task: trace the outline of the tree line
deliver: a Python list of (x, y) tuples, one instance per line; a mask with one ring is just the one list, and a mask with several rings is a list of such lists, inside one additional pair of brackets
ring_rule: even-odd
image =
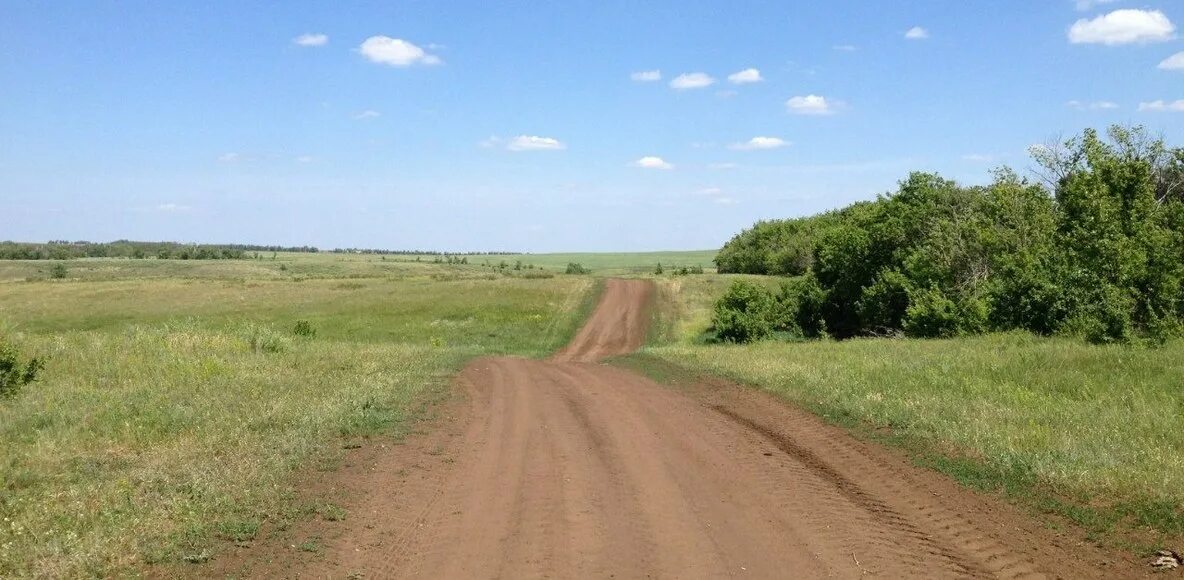
[(185, 244), (174, 242), (148, 242), (121, 240), (106, 243), (54, 240), (44, 243), (27, 243), (8, 241), (0, 242), (0, 259), (13, 260), (59, 260), (83, 258), (178, 259), (243, 259), (249, 257), (246, 252), (300, 252), (315, 253), (319, 249), (309, 246), (288, 247), (284, 246), (238, 244)]
[(966, 187), (930, 173), (912, 173), (893, 193), (816, 216), (758, 223), (728, 241), (715, 260), (720, 272), (794, 276), (776, 292), (740, 281), (715, 305), (714, 327), (720, 339), (741, 342), (780, 332), (803, 336), (893, 336), (940, 337), (1020, 329), (1042, 334), (1071, 334), (1102, 342), (1148, 338), (1159, 340), (1181, 335), (1184, 318), (1184, 148), (1171, 148), (1139, 127), (1114, 126), (1103, 136), (1093, 129), (1057, 145), (1032, 148), (1040, 179), (1031, 181), (1006, 168), (996, 170), (990, 185)]

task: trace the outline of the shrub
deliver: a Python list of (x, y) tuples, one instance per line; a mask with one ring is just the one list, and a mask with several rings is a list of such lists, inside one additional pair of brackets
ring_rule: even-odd
[(255, 353), (277, 353), (286, 351), (289, 345), (289, 340), (280, 333), (269, 327), (264, 325), (254, 324), (248, 324), (244, 329), (243, 334), (250, 350)]
[(68, 271), (66, 265), (60, 262), (53, 264), (50, 268), (50, 277), (54, 279), (66, 279)]
[(298, 336), (307, 337), (311, 338), (316, 336), (317, 331), (308, 320), (302, 320), (304, 319), (296, 321), (293, 331), (294, 334)]
[(658, 262), (654, 271), (655, 276), (656, 275), (662, 275), (664, 272), (663, 268), (660, 262)]
[(578, 263), (569, 263), (566, 268), (565, 273), (570, 274), (581, 275), (590, 273), (590, 271)]
[(742, 280), (736, 280), (715, 305), (712, 321), (712, 325), (718, 339), (727, 342), (743, 343), (768, 337), (774, 330), (772, 320), (774, 312), (774, 300), (771, 292), (764, 287)]
[(44, 365), (42, 360), (36, 357), (31, 358), (26, 361), (22, 359), (21, 354), (15, 347), (0, 337), (0, 399), (13, 397), (26, 385), (34, 381)]

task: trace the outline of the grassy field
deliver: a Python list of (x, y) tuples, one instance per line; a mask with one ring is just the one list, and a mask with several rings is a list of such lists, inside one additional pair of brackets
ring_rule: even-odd
[[(0, 403), (0, 577), (117, 576), (149, 563), (175, 564), (214, 558), (237, 542), (252, 540), (265, 524), (279, 530), (293, 520), (335, 507), (299, 504), (290, 483), (294, 469), (335, 461), (344, 438), (401, 432), (424, 405), (447, 394), (450, 377), (467, 359), (489, 353), (547, 354), (566, 342), (591, 306), (597, 284), (594, 278), (562, 276), (537, 280), (494, 274), (484, 267), (391, 263), (372, 257), (292, 254), (269, 260), (191, 262), (146, 260), (69, 260), (66, 279), (44, 279), (45, 263), (0, 261), (0, 332), (24, 352), (48, 360), (42, 377), (15, 397)], [(316, 336), (294, 334), (297, 320), (309, 321)]]
[[(569, 263), (578, 263), (590, 270), (593, 275), (602, 276), (625, 276), (652, 273), (660, 262), (664, 268), (699, 266), (710, 271), (715, 268), (713, 261), (718, 250), (697, 250), (695, 251), (672, 251), (617, 253), (552, 253), (466, 256), (471, 264), (482, 265), (488, 264), (495, 265), (504, 262), (512, 266), (517, 262), (541, 268), (551, 272), (563, 272)], [(418, 256), (387, 256), (387, 260), (414, 261)], [(418, 257), (421, 262), (431, 262), (434, 256), (424, 255)]]
[(975, 487), (1000, 492), (1021, 503), (1074, 520), (1101, 538), (1147, 546), (1184, 539), (1184, 375), (1184, 342), (1153, 349), (1118, 346), (1093, 346), (1074, 340), (1007, 334), (948, 340), (862, 340), (785, 343), (769, 342), (738, 346), (704, 345), (696, 342), (709, 323), (711, 302), (728, 283), (723, 277), (689, 278), (662, 281), (660, 318), (676, 320), (643, 354), (628, 363), (645, 369), (647, 357), (657, 357), (684, 367), (709, 372), (762, 388), (829, 419), (912, 451), (920, 461)]

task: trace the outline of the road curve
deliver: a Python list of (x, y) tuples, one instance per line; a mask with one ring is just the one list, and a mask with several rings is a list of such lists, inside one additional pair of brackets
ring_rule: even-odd
[(377, 467), (371, 486), (388, 485), (355, 510), (364, 524), (338, 540), (328, 562), (305, 570), (309, 575), (424, 578), (855, 578), (873, 574), (885, 578), (1099, 576), (1097, 569), (1046, 541), (1036, 526), (1018, 526), (981, 500), (875, 446), (860, 442), (804, 413), (754, 391), (721, 384), (692, 391), (674, 389), (597, 360), (638, 348), (644, 341), (651, 287), (646, 281), (609, 280), (598, 308), (570, 345), (548, 361), (512, 357), (484, 358), (469, 364), (458, 379), (470, 396), (450, 436), (440, 436), (397, 482)]

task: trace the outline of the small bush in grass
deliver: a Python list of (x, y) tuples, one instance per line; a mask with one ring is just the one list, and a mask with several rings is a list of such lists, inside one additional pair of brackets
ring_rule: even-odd
[(22, 360), (22, 356), (15, 346), (0, 338), (0, 399), (8, 398), (14, 396), (26, 385), (36, 380), (37, 375), (44, 365), (41, 359), (34, 357), (26, 361)]
[(251, 351), (257, 353), (277, 353), (286, 351), (289, 345), (289, 339), (280, 333), (265, 325), (251, 324), (244, 329), (244, 336)]
[(654, 272), (655, 275), (662, 275), (664, 272), (663, 268), (660, 262), (658, 262)]
[(586, 274), (590, 273), (590, 271), (578, 263), (569, 263), (566, 268), (565, 274)]
[(298, 336), (307, 337), (311, 338), (316, 336), (317, 331), (308, 320), (298, 320), (295, 324), (293, 331), (294, 334)]
[(63, 279), (67, 277), (67, 268), (65, 264), (60, 262), (54, 264), (50, 269), (50, 277), (54, 279)]

